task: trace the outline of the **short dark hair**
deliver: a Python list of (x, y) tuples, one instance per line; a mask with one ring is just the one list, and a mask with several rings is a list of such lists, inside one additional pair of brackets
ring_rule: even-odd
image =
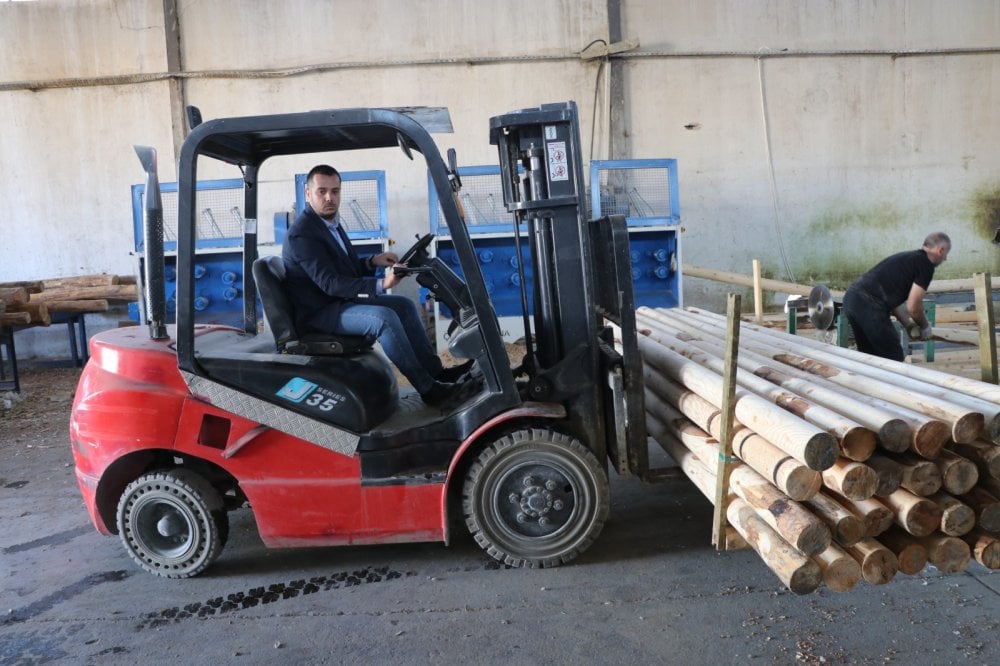
[(313, 167), (308, 173), (306, 183), (307, 186), (311, 186), (313, 182), (313, 177), (317, 174), (323, 175), (328, 177), (335, 176), (339, 179), (342, 180), (339, 172), (332, 166), (324, 164), (320, 164)]
[(951, 242), (949, 236), (943, 232), (933, 232), (927, 236), (923, 243), (923, 247), (932, 248), (936, 248), (945, 245), (951, 247)]

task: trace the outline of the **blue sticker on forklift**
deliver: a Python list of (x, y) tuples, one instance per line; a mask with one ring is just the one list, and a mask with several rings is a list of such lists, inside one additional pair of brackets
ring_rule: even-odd
[(277, 396), (296, 403), (300, 402), (315, 389), (318, 385), (298, 377), (292, 379), (276, 393)]

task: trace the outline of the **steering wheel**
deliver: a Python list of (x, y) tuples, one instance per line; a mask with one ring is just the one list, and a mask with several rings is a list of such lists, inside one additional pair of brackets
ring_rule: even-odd
[(414, 245), (409, 248), (399, 259), (399, 263), (406, 265), (419, 254), (424, 253), (435, 235), (432, 233), (428, 233), (416, 241)]

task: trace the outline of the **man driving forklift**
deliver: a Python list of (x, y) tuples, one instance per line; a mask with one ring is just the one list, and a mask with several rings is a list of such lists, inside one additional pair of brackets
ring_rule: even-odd
[[(480, 382), (469, 375), (474, 360), (445, 369), (425, 330), (415, 303), (406, 297), (387, 293), (407, 275), (396, 253), (388, 252), (359, 258), (341, 222), (339, 212), (341, 193), (341, 176), (334, 167), (322, 164), (310, 169), (305, 184), (306, 206), (290, 228), (281, 253), (285, 267), (287, 292), (295, 310), (296, 324), (300, 330), (340, 335), (370, 336), (377, 339), (385, 353), (418, 392), (425, 404), (445, 408), (461, 404), (478, 390)], [(376, 268), (384, 269), (383, 278), (376, 277)]]

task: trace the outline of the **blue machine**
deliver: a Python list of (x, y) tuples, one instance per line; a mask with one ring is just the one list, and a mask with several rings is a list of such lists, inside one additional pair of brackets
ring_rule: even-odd
[[(596, 161), (590, 165), (591, 218), (614, 214), (624, 214), (628, 221), (636, 303), (652, 307), (677, 307), (681, 305), (680, 217), (676, 159)], [(504, 207), (499, 166), (459, 167), (462, 186), (459, 197), (475, 249), (506, 340), (515, 340), (523, 334), (522, 311), (513, 216)], [(435, 189), (429, 182), (430, 231), (435, 234), (435, 254), (460, 274), (456, 253), (443, 220)], [(444, 348), (443, 332), (451, 315), (444, 305), (433, 304), (437, 314), (438, 348)], [(527, 230), (523, 225), (519, 231), (522, 256), (528, 257)], [(531, 263), (525, 265), (526, 289), (530, 295), (532, 287)]]
[[(194, 307), (197, 323), (214, 323), (242, 327), (244, 322), (243, 305), (243, 264), (242, 249), (244, 221), (240, 208), (244, 200), (243, 181), (239, 179), (200, 181), (197, 188), (197, 206), (200, 214), (197, 228)], [(362, 171), (342, 174), (343, 182), (341, 214), (348, 234), (361, 250), (382, 251), (387, 239), (386, 192), (384, 171)], [(161, 190), (164, 212), (164, 251), (167, 317), (169, 323), (174, 322), (176, 307), (177, 183), (162, 183)], [(140, 285), (144, 274), (144, 242), (143, 223), (144, 185), (132, 185), (132, 198), (134, 239)], [(305, 173), (295, 176), (295, 208), (293, 213), (281, 212), (274, 215), (275, 252), (279, 251), (289, 226), (305, 205), (304, 194)], [(139, 303), (129, 307), (131, 316), (138, 321), (143, 321)]]
[(593, 217), (616, 214), (625, 215), (628, 222), (634, 290), (636, 304), (652, 307), (678, 307), (682, 306), (680, 239), (680, 209), (678, 197), (677, 163), (675, 159), (593, 161), (590, 165), (591, 208)]

